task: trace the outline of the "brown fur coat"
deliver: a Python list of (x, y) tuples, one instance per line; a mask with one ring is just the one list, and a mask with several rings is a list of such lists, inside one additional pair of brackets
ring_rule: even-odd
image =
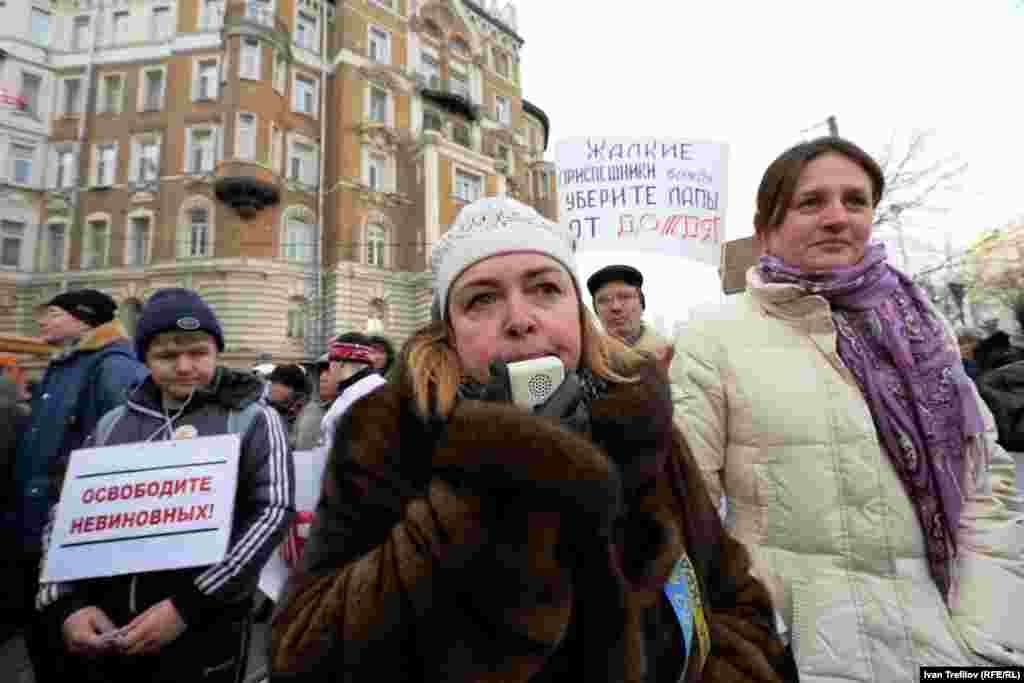
[(651, 370), (641, 383), (612, 385), (606, 394), (590, 402), (590, 439), (572, 433), (553, 420), (533, 416), (512, 405), (462, 400), (445, 425), (426, 423), (417, 416), (407, 390), (386, 386), (354, 406), (341, 425), (324, 481), (323, 494), (301, 569), (291, 577), (284, 601), (273, 621), (271, 651), (273, 681), (525, 682), (578, 680), (641, 683), (677, 683), (686, 665), (680, 629), (662, 588), (678, 557), (687, 551), (701, 583), (712, 647), (701, 672), (696, 664), (686, 667), (685, 681), (795, 681), (791, 659), (776, 634), (768, 592), (749, 573), (749, 555), (724, 530), (683, 439), (673, 426), (666, 382)]

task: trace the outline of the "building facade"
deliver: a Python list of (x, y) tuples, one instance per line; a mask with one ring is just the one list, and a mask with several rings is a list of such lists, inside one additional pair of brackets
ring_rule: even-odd
[[(225, 325), (228, 361), (244, 365), (267, 353), (278, 363), (318, 354), (328, 336), (353, 329), (383, 334), (398, 344), (428, 319), (431, 293), (427, 267), (430, 248), (465, 203), (486, 194), (509, 194), (556, 218), (553, 165), (543, 159), (550, 125), (543, 111), (522, 98), (519, 62), (523, 41), (516, 31), (515, 7), (482, 6), (468, 0), (96, 0), (6, 2), (34, 32), (16, 29), (0, 43), (8, 52), (2, 77), (22, 90), (20, 71), (39, 73), (38, 102), (30, 117), (20, 105), (0, 114), (0, 134), (17, 140), (17, 154), (33, 149), (30, 183), (23, 165), (10, 169), (0, 196), (5, 231), (0, 289), (0, 333), (33, 334), (32, 310), (64, 288), (91, 287), (109, 292), (120, 303), (122, 319), (131, 327), (149, 293), (166, 286), (189, 286), (210, 301)], [(15, 205), (23, 225), (18, 264), (6, 240)]]
[(5, 35), (0, 36), (0, 333), (12, 333), (21, 327), (18, 321), (25, 316), (19, 285), (27, 285), (33, 271), (40, 238), (39, 228), (44, 216), (46, 161), (51, 126), (54, 79), (47, 53), (53, 30), (53, 16), (48, 3), (0, 1), (0, 29)]

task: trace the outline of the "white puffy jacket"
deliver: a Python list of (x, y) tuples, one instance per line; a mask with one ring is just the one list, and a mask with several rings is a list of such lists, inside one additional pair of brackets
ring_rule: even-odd
[(672, 376), (677, 392), (676, 418), (716, 498), (725, 493), (734, 534), (751, 548), (756, 568), (770, 589), (790, 635), (803, 681), (870, 681), (875, 683), (918, 682), (918, 665), (1024, 664), (1024, 504), (1016, 491), (1014, 462), (996, 443), (991, 416), (982, 404), (987, 433), (964, 444), (972, 466), (975, 494), (965, 505), (960, 526), (959, 599), (948, 609), (929, 574), (923, 536), (914, 509), (895, 470), (880, 445), (869, 410), (853, 376), (840, 359), (829, 305), (823, 297), (804, 295), (793, 285), (764, 284), (751, 268), (747, 293), (734, 297), (719, 310), (691, 321), (676, 340)]

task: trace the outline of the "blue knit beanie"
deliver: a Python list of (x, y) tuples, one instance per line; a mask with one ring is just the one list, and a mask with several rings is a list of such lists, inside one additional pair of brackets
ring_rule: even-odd
[(144, 361), (148, 345), (157, 334), (168, 331), (205, 331), (215, 338), (218, 350), (224, 351), (224, 343), (221, 325), (213, 311), (195, 291), (183, 288), (168, 288), (159, 290), (150, 297), (143, 309), (137, 325), (135, 340), (135, 347), (138, 357)]

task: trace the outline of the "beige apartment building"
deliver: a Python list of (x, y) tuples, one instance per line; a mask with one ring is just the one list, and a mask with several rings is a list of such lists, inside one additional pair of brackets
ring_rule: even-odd
[(26, 20), (38, 25), (45, 12), (48, 43), (37, 60), (47, 79), (39, 97), (49, 109), (32, 119), (46, 127), (44, 142), (36, 146), (36, 185), (12, 188), (21, 193), (23, 236), (18, 267), (0, 267), (0, 333), (33, 334), (32, 309), (65, 288), (90, 287), (107, 291), (120, 303), (123, 320), (131, 327), (149, 293), (166, 286), (193, 287), (211, 302), (225, 325), (229, 361), (244, 365), (267, 353), (278, 363), (318, 354), (328, 334), (355, 329), (384, 334), (398, 344), (429, 317), (428, 251), (465, 203), (488, 193), (514, 196), (556, 219), (555, 168), (544, 159), (550, 123), (542, 110), (523, 99), (519, 63), (524, 40), (516, 32), (515, 7), (458, 0), (53, 0), (24, 0)]

